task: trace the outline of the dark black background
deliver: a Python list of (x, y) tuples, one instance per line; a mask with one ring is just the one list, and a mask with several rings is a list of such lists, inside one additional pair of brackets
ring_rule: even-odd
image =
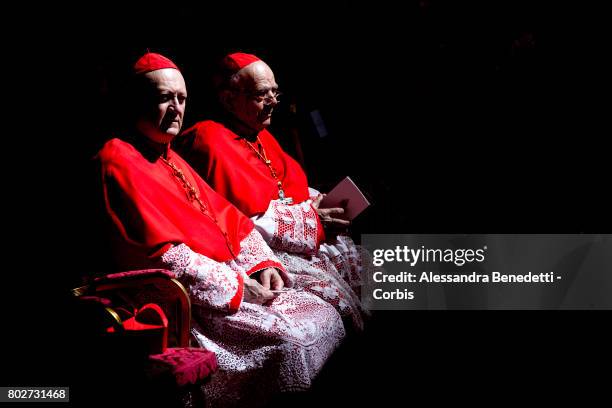
[[(88, 224), (84, 195), (88, 182), (85, 165), (113, 129), (113, 114), (123, 108), (116, 84), (124, 72), (147, 48), (171, 57), (183, 70), (190, 94), (186, 125), (205, 118), (210, 108), (207, 78), (215, 58), (235, 50), (255, 53), (271, 65), (286, 98), (296, 100), (299, 117), (291, 119), (286, 103), (278, 108), (272, 131), (291, 152), (294, 146), (286, 131), (288, 124), (298, 123), (310, 183), (325, 190), (348, 174), (370, 195), (374, 204), (353, 226), (357, 239), (359, 233), (549, 233), (610, 232), (609, 222), (607, 126), (602, 13), (588, 4), (520, 1), (425, 1), (393, 2), (201, 3), (197, 5), (102, 3), (28, 5), (4, 16), (18, 22), (15, 28), (5, 28), (7, 117), (11, 127), (4, 136), (8, 155), (4, 161), (7, 238), (5, 278), (8, 322), (3, 331), (7, 344), (3, 384), (75, 384), (74, 355), (87, 362), (88, 346), (72, 342), (66, 293), (97, 260), (88, 258)], [(527, 390), (534, 389), (542, 402), (570, 397), (590, 398), (601, 388), (595, 367), (609, 368), (610, 353), (604, 350), (609, 313), (480, 312), (389, 312), (376, 315), (366, 339), (322, 381), (321, 394), (326, 396), (338, 380), (337, 397), (347, 393), (386, 401), (409, 402), (416, 396), (458, 402), (482, 402), (483, 389), (494, 390), (493, 404), (510, 398), (526, 404)], [(330, 133), (318, 139), (307, 114), (318, 108)]]

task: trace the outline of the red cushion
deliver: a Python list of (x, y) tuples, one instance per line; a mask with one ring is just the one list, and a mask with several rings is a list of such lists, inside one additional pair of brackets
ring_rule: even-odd
[(186, 348), (168, 348), (163, 354), (149, 355), (149, 361), (156, 365), (160, 365), (165, 368), (174, 376), (177, 386), (183, 386), (189, 384), (196, 384), (204, 380), (217, 370), (217, 362), (215, 353), (203, 348), (198, 348), (188, 347)]

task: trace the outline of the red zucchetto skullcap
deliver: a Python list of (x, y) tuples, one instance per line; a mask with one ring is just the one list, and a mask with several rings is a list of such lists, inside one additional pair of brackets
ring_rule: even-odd
[(148, 52), (138, 59), (134, 66), (134, 73), (138, 75), (157, 70), (162, 69), (170, 68), (175, 69), (180, 71), (176, 65), (169, 59), (159, 54), (155, 53)]
[(222, 64), (227, 69), (231, 71), (236, 72), (249, 65), (260, 60), (257, 56), (251, 54), (236, 52), (238, 53), (229, 54), (223, 59)]

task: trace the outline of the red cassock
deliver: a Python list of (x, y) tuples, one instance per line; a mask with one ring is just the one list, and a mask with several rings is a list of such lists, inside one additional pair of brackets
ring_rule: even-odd
[[(173, 169), (161, 158), (148, 158), (131, 144), (119, 139), (113, 139), (105, 144), (97, 158), (100, 164), (106, 209), (111, 218), (114, 228), (120, 235), (123, 246), (130, 246), (123, 254), (132, 253), (124, 256), (154, 259), (174, 245), (184, 243), (194, 251), (219, 262), (233, 259), (240, 251), (240, 242), (253, 230), (253, 223), (226, 200), (218, 194), (177, 154), (169, 148), (167, 159), (183, 172), (186, 181), (194, 187), (203, 205), (188, 198), (187, 190), (173, 174)], [(129, 266), (129, 259), (123, 259), (125, 266)]]
[[(348, 318), (358, 330), (363, 327), (360, 302), (356, 293), (361, 284), (361, 261), (359, 250), (348, 236), (336, 236), (333, 243), (326, 243), (322, 225), (316, 211), (312, 208), (306, 175), (299, 164), (281, 149), (279, 144), (267, 130), (262, 130), (252, 145), (223, 124), (206, 119), (185, 131), (177, 140), (177, 150), (210, 185), (253, 220), (257, 229), (288, 270), (302, 278), (316, 280), (319, 288), (325, 286), (326, 290), (311, 289), (323, 299), (333, 304), (342, 316)], [(265, 162), (265, 158), (270, 160), (272, 168), (281, 182), (286, 197), (293, 198), (293, 204), (280, 202), (277, 182)], [(263, 150), (257, 148), (258, 141), (263, 145)]]
[[(181, 151), (192, 165), (211, 185), (215, 190), (225, 197), (249, 217), (266, 212), (271, 201), (280, 198), (277, 182), (272, 176), (269, 168), (248, 146), (246, 141), (220, 123), (208, 120), (199, 123), (184, 132), (180, 139)], [(308, 199), (309, 195), (307, 178), (302, 168), (295, 160), (285, 153), (272, 135), (265, 129), (258, 134), (259, 139), (264, 146), (265, 152), (282, 184), (286, 196), (292, 198), (294, 203), (299, 203)], [(198, 133), (207, 137), (196, 137)], [(255, 148), (258, 142), (253, 142)]]
[[(286, 284), (293, 280), (254, 227), (252, 221), (212, 190), (178, 154), (169, 149), (166, 162), (158, 155), (150, 154), (142, 144), (114, 139), (106, 143), (98, 156), (101, 171), (106, 209), (116, 236), (114, 254), (120, 261), (123, 269), (142, 268), (147, 260), (160, 262), (162, 267), (175, 273), (188, 291), (192, 306), (192, 332), (199, 345), (216, 354), (220, 371), (202, 387), (208, 405), (221, 407), (258, 406), (268, 403), (271, 396), (280, 391), (307, 389), (318, 372), (346, 334), (340, 316), (332, 306), (305, 290), (292, 290), (282, 293), (264, 306), (243, 300), (244, 279), (252, 273), (270, 267), (278, 269)], [(186, 193), (193, 187), (202, 204)], [(171, 165), (182, 171), (179, 176)]]

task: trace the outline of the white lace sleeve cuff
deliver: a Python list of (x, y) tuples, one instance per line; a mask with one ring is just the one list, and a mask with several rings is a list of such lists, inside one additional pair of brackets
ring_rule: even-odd
[(193, 251), (184, 243), (171, 248), (162, 255), (161, 260), (165, 266), (177, 274), (180, 281), (186, 286), (192, 302), (199, 306), (225, 312), (234, 312), (238, 310), (243, 296), (243, 275), (230, 268), (224, 263), (217, 262)]
[(233, 270), (245, 273), (247, 277), (258, 271), (272, 267), (278, 269), (286, 284), (290, 281), (284, 267), (257, 230), (254, 228), (248, 236), (241, 241), (241, 251), (236, 259), (226, 262), (226, 265)]
[(288, 252), (311, 254), (315, 253), (317, 249), (320, 224), (315, 211), (311, 205), (311, 201), (307, 200), (301, 203), (293, 205), (286, 205), (277, 200), (272, 200), (266, 212), (261, 216), (252, 218), (255, 224), (257, 229), (272, 248)]
[(308, 187), (309, 194), (309, 198), (312, 200), (316, 198), (317, 196), (321, 194), (318, 190), (314, 189), (315, 188)]

